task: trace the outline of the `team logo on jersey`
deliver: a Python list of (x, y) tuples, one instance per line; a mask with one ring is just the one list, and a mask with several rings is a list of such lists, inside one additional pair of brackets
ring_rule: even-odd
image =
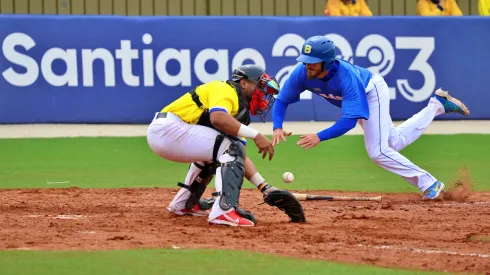
[(327, 94), (319, 93), (318, 95), (326, 99), (341, 100), (342, 100), (342, 97), (340, 96), (335, 96), (331, 94), (325, 95)]

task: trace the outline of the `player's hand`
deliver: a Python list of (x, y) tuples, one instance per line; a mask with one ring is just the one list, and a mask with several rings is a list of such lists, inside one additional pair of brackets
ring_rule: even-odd
[(286, 141), (286, 136), (290, 136), (292, 133), (293, 132), (288, 132), (278, 128), (279, 129), (275, 129), (273, 133), (272, 144), (274, 146), (278, 144), (279, 144), (281, 138), (285, 143)]
[(303, 135), (299, 138), (301, 138), (297, 143), (299, 146), (307, 150), (308, 150), (314, 147), (320, 143), (320, 139), (317, 134), (306, 134), (308, 135)]
[(254, 141), (256, 145), (259, 150), (258, 153), (262, 153), (262, 156), (263, 160), (266, 156), (268, 152), (269, 154), (269, 159), (270, 161), (273, 157), (274, 153), (274, 149), (272, 144), (270, 140), (261, 133), (260, 133), (255, 137)]

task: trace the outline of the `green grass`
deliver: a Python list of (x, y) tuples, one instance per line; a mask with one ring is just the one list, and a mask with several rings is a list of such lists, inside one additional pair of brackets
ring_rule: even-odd
[[(148, 147), (144, 136), (133, 138), (70, 138), (36, 139), (0, 139), (0, 188), (37, 188), (77, 186), (84, 188), (157, 187), (176, 187), (177, 182), (184, 180), (189, 165), (169, 162), (153, 154)], [(369, 159), (366, 153), (362, 136), (345, 136), (325, 142), (309, 151), (305, 151), (296, 145), (299, 136), (294, 136), (276, 147), (276, 154), (272, 161), (261, 159), (253, 143), (249, 144), (247, 152), (265, 178), (275, 186), (294, 190), (315, 189), (369, 191), (386, 192), (417, 192), (416, 188), (406, 182), (402, 178), (379, 167)], [(465, 165), (469, 170), (477, 191), (490, 190), (490, 172), (488, 172), (488, 157), (490, 153), (490, 135), (425, 135), (400, 153), (447, 184), (458, 178), (458, 171)], [(285, 185), (281, 180), (281, 174), (286, 171), (291, 171), (295, 176), (295, 182)], [(246, 180), (243, 188), (252, 188), (251, 184)], [(47, 182), (66, 182), (70, 183), (48, 184)]]
[(248, 275), (255, 274), (312, 274), (334, 274), (338, 275), (349, 274), (363, 274), (367, 275), (376, 274), (439, 274), (437, 273), (408, 271), (367, 266), (361, 266), (305, 260), (300, 261), (283, 257), (238, 251), (212, 250), (178, 250), (156, 249), (154, 250), (127, 250), (96, 252), (77, 252), (13, 251), (0, 251), (0, 268), (2, 275), (25, 274), (55, 275), (100, 274), (106, 275), (117, 274), (142, 274), (146, 275), (159, 274), (174, 274), (178, 275), (187, 274), (203, 275), (218, 274)]

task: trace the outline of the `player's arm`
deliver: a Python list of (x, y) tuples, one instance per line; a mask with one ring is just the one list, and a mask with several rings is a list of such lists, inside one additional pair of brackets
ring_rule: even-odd
[(341, 117), (335, 124), (328, 128), (317, 133), (318, 137), (319, 137), (320, 141), (323, 141), (335, 138), (343, 135), (355, 127), (357, 122), (357, 119), (356, 119)]
[[(210, 121), (216, 129), (226, 134), (234, 136), (240, 136), (253, 139), (258, 135), (258, 131), (239, 122), (231, 115), (232, 109), (238, 109), (238, 100), (231, 90), (228, 88), (225, 83), (223, 86), (218, 86), (215, 88), (220, 90), (210, 94), (209, 99), (209, 103)], [(239, 133), (241, 128), (243, 133)]]
[(233, 107), (238, 105), (238, 101), (235, 95), (228, 91), (224, 90), (222, 93), (215, 93), (210, 97), (209, 102), (210, 121), (216, 129), (226, 134), (238, 137), (241, 137), (253, 139), (263, 158), (269, 153), (269, 160), (273, 159), (274, 150), (270, 141), (262, 134), (259, 131), (241, 123), (230, 114)]
[(273, 188), (272, 190), (277, 190), (277, 188), (272, 187), (262, 176), (258, 171), (256, 167), (250, 158), (246, 157), (244, 164), (245, 168), (245, 176), (250, 182), (256, 186), (258, 190), (262, 192), (262, 193), (268, 189)]
[(335, 124), (328, 128), (317, 133), (320, 141), (323, 141), (335, 138), (345, 134), (356, 126), (358, 119), (369, 119), (369, 109), (365, 92), (365, 90), (361, 82), (354, 75), (350, 74), (343, 77), (340, 81), (340, 89), (342, 92), (342, 116)]
[[(229, 135), (236, 136), (242, 136), (248, 138), (254, 139), (259, 132), (256, 130), (243, 124), (238, 121), (232, 116), (227, 112), (223, 110), (210, 110), (210, 120), (214, 127), (220, 131)], [(240, 128), (246, 129), (246, 133), (242, 134), (239, 134)]]
[(287, 107), (288, 105), (300, 101), (300, 94), (304, 91), (303, 84), (301, 78), (305, 78), (304, 77), (301, 71), (305, 69), (300, 65), (298, 65), (289, 76), (284, 85), (281, 89), (277, 98), (274, 103), (272, 111), (273, 123), (273, 130), (278, 129), (282, 129)]

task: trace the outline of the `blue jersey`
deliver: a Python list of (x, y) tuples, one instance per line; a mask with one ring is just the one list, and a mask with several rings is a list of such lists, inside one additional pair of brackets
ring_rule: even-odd
[(334, 65), (329, 71), (326, 77), (322, 79), (316, 78), (310, 81), (307, 77), (306, 65), (300, 63), (290, 75), (281, 90), (278, 96), (278, 100), (287, 105), (296, 102), (300, 100), (300, 95), (304, 90), (308, 90), (317, 95), (321, 96), (334, 105), (342, 109), (342, 117), (354, 119), (362, 118), (367, 120), (369, 117), (369, 110), (366, 93), (366, 88), (373, 74), (367, 69), (352, 64), (341, 59), (337, 59)]

